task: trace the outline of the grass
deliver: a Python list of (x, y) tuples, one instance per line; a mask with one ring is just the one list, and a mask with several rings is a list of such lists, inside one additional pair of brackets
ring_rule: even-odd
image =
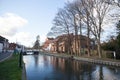
[(19, 55), (14, 55), (16, 54), (12, 55), (12, 57), (0, 63), (0, 80), (21, 80), (22, 78), (22, 68), (19, 68), (18, 63), (19, 59)]

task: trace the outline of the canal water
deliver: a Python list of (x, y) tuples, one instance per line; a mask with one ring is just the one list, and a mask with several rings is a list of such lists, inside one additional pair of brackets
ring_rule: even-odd
[(55, 57), (51, 56), (44, 55), (38, 54), (40, 55), (27, 55), (23, 56), (23, 59), (25, 63), (26, 70), (27, 80), (120, 80), (120, 68), (116, 67), (105, 66), (101, 65), (97, 65), (84, 62), (74, 60), (70, 60), (62, 58)]

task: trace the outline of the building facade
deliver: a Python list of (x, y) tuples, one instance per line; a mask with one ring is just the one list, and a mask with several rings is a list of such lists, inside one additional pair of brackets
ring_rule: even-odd
[(4, 38), (5, 37), (0, 36), (0, 51), (2, 52), (6, 52), (8, 50), (9, 46), (9, 44), (8, 39)]
[(77, 36), (77, 40), (75, 40), (75, 35), (71, 34), (70, 35), (64, 34), (65, 35), (61, 35), (57, 37), (54, 39), (51, 40), (53, 41), (48, 41), (48, 38), (46, 41), (44, 45), (46, 45), (46, 48), (49, 47), (49, 50), (47, 50), (51, 52), (64, 53), (71, 53), (69, 52), (73, 53), (77, 53), (75, 52), (81, 53), (79, 52), (83, 53), (87, 53), (88, 43), (91, 45), (89, 45), (90, 49), (93, 49), (95, 45), (95, 41), (91, 39), (88, 39), (86, 36), (80, 35)]
[(50, 51), (52, 43), (51, 45), (52, 41), (53, 43), (54, 38), (47, 38), (42, 47), (42, 49), (46, 51)]

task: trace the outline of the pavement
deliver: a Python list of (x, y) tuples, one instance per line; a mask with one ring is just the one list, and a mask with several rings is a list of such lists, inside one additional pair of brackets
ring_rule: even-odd
[(0, 62), (1, 62), (7, 59), (12, 56), (12, 53), (11, 52), (8, 52), (4, 53), (0, 53)]

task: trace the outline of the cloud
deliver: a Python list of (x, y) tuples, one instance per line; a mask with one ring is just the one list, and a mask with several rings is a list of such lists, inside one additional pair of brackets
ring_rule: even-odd
[(71, 2), (75, 0), (73, 0), (65, 0), (65, 2)]
[(12, 36), (16, 34), (17, 30), (21, 27), (25, 26), (28, 22), (27, 20), (13, 13), (6, 13), (1, 16), (0, 17), (0, 35), (7, 36)]
[[(24, 45), (28, 47), (32, 47), (33, 46), (35, 41), (36, 41), (36, 37), (37, 35), (32, 34), (29, 32), (19, 32), (17, 33), (13, 36), (12, 37), (10, 36), (5, 37), (10, 41), (8, 42), (13, 42)], [(45, 41), (46, 37), (45, 35), (40, 35), (40, 44), (43, 45), (41, 44)]]
[(6, 37), (9, 39), (9, 42), (18, 42), (16, 43), (21, 44), (27, 46), (32, 46), (33, 45), (32, 41), (33, 43), (33, 35), (32, 35), (28, 32), (20, 32), (16, 33), (14, 36), (10, 37)]

